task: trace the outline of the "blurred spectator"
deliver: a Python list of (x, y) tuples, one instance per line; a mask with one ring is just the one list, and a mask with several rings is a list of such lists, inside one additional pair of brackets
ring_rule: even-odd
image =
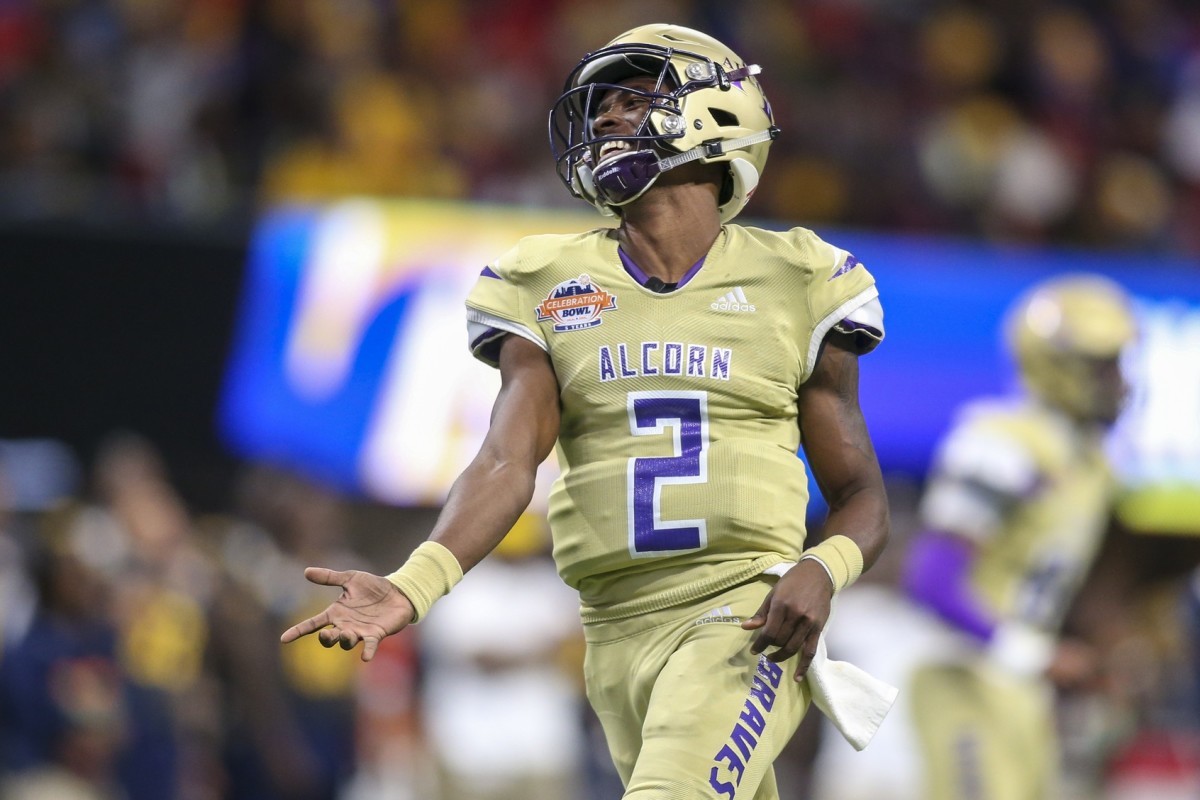
[(340, 800), (424, 800), (432, 795), (435, 777), (429, 763), (418, 699), (418, 684), (420, 672), (416, 636), (414, 632), (390, 637), (382, 643), (371, 662), (362, 666), (358, 682), (355, 773)]
[(220, 791), (221, 779), (211, 754), (218, 733), (218, 692), (206, 667), (209, 638), (208, 610), (217, 587), (216, 564), (199, 549), (190, 514), (171, 483), (164, 463), (154, 444), (135, 434), (120, 432), (103, 442), (94, 460), (92, 502), (75, 510), (69, 524), (74, 549), (104, 579), (111, 596), (107, 615), (117, 634), (117, 656), (125, 679), (130, 710), (129, 745), (119, 765), (128, 800), (151, 800), (176, 796), (212, 797)]
[(243, 220), (257, 203), (370, 194), (478, 199), (545, 206), (569, 203), (553, 177), (543, 129), (527, 122), (546, 112), (560, 89), (555, 79), (597, 33), (662, 19), (713, 30), (755, 60), (775, 65), (765, 76), (783, 134), (772, 149), (776, 169), (793, 177), (754, 201), (751, 214), (796, 222), (974, 234), (994, 239), (1062, 242), (1200, 253), (1200, 171), (1196, 149), (1200, 11), (1187, 0), (1118, 0), (1107, 4), (909, 3), (761, 0), (727, 16), (703, 0), (669, 0), (589, 6), (570, 0), (521, 0), (500, 5), (479, 0), (426, 4), (258, 0), (98, 0), (46, 3), (18, 0), (0, 7), (0, 218), (21, 219), (66, 216), (194, 223)]
[(7, 646), (0, 668), (0, 795), (15, 800), (117, 800), (124, 797), (118, 774), (118, 761), (127, 749), (130, 724), (125, 682), (116, 655), (116, 633), (107, 618), (108, 586), (71, 548), (69, 532), (62, 514), (46, 516), (31, 568), (38, 599), (37, 610), (25, 635)]
[(527, 513), (491, 554), (471, 571), (471, 580), (458, 585), (418, 627), (426, 671), (422, 695), (431, 751), (438, 767), (438, 800), (583, 800), (579, 776), (583, 763), (583, 698), (577, 675), (582, 665), (582, 633), (576, 594), (562, 584), (548, 555), (549, 536), (543, 521)]
[(308, 564), (330, 562), (344, 569), (362, 568), (363, 560), (347, 548), (345, 507), (333, 491), (284, 471), (253, 464), (241, 478), (237, 514), (231, 519), (210, 521), (211, 533), (219, 542), (220, 557), (225, 576), (212, 611), (213, 660), (224, 689), (224, 763), (229, 782), (224, 795), (229, 800), (333, 800), (351, 780), (356, 768), (356, 691), (360, 663), (325, 650), (314, 640), (311, 647), (282, 649), (277, 631), (322, 607), (322, 594), (296, 578)]
[(72, 496), (78, 487), (79, 467), (74, 455), (65, 444), (49, 439), (0, 440), (0, 612), (0, 661), (8, 646), (21, 641), (28, 633), (37, 605), (37, 595), (28, 564), (41, 547), (38, 525), (41, 515)]

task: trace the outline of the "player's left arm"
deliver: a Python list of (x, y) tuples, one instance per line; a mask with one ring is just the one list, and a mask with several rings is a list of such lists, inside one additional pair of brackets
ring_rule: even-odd
[[(888, 505), (882, 475), (858, 400), (858, 351), (852, 337), (834, 331), (825, 338), (811, 377), (800, 386), (798, 404), (802, 440), (811, 471), (830, 508), (825, 526), (826, 536), (815, 558), (804, 558), (781, 578), (758, 611), (743, 627), (760, 630), (751, 648), (754, 653), (777, 647), (767, 658), (780, 662), (800, 652), (795, 678), (802, 679), (816, 651), (818, 638), (828, 619), (833, 594), (877, 560), (886, 543), (889, 531)], [(838, 536), (845, 537), (831, 549), (830, 540)]]
[(874, 564), (886, 545), (890, 527), (887, 497), (878, 460), (859, 403), (859, 381), (858, 352), (851, 336), (833, 332), (825, 338), (813, 375), (799, 389), (799, 416), (805, 453), (812, 473), (830, 509), (824, 527), (826, 540), (832, 535), (842, 535), (852, 540), (862, 554), (864, 571)]

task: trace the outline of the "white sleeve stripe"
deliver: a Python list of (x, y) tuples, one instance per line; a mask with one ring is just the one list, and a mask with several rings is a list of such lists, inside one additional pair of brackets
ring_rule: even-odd
[(1004, 517), (1003, 500), (997, 496), (961, 483), (934, 478), (919, 505), (919, 514), (922, 521), (929, 528), (955, 533), (977, 542), (986, 541), (999, 527)]
[(822, 341), (831, 328), (852, 313), (878, 297), (878, 288), (873, 285), (841, 305), (819, 322), (814, 331), (809, 343), (808, 355), (804, 373), (801, 377), (801, 382), (806, 381), (811, 375)]
[(883, 336), (883, 309), (877, 298), (850, 312), (843, 320), (850, 323), (847, 327), (854, 330), (861, 330), (878, 338)]
[(937, 455), (937, 474), (962, 481), (972, 481), (998, 493), (1018, 498), (1026, 496), (1035, 490), (1040, 479), (1040, 471), (1031, 453), (1017, 441), (995, 433), (959, 430), (947, 437)]
[(517, 335), (534, 343), (543, 350), (548, 352), (548, 347), (541, 337), (527, 327), (506, 319), (490, 315), (473, 308), (467, 308), (468, 330), (468, 340), (473, 348), (477, 340), (487, 341), (495, 337), (487, 336), (487, 328), (496, 329)]

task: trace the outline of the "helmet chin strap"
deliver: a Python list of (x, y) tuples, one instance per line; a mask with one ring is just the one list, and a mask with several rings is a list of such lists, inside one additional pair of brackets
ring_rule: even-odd
[(640, 197), (653, 183), (661, 173), (687, 163), (705, 158), (711, 158), (776, 138), (780, 130), (773, 126), (764, 131), (730, 140), (716, 140), (701, 144), (685, 152), (662, 158), (652, 149), (643, 149), (621, 154), (605, 161), (592, 172), (591, 178), (599, 201), (614, 206), (623, 206)]

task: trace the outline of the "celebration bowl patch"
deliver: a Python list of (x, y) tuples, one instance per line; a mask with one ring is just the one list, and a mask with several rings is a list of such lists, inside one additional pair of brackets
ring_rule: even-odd
[(598, 326), (602, 322), (601, 313), (618, 308), (615, 297), (594, 284), (587, 274), (581, 274), (578, 279), (571, 279), (558, 284), (536, 308), (538, 321), (554, 320), (553, 331), (562, 332)]

